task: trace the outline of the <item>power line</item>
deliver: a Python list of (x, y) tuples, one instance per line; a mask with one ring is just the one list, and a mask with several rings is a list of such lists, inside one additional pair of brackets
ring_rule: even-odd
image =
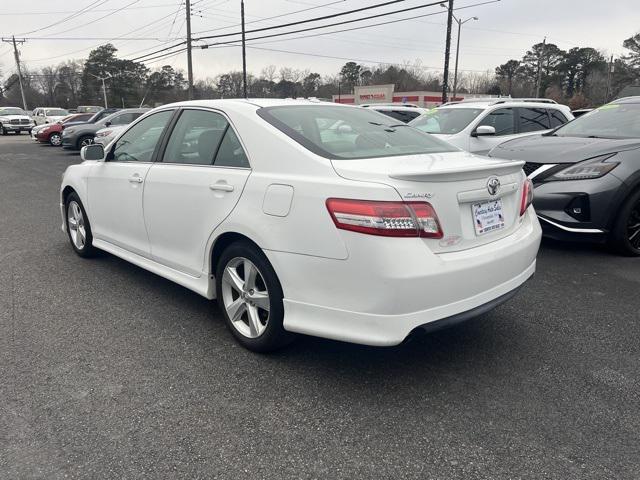
[[(391, 12), (383, 13), (361, 18), (330, 24), (291, 31), (254, 38), (254, 40), (258, 38), (270, 38), (270, 37), (307, 31), (366, 20), (402, 12), (414, 10), (437, 5), (441, 2), (436, 1), (428, 4), (416, 6)], [(406, 0), (392, 0), (392, 1), (336, 14), (309, 19), (256, 29), (246, 31), (247, 34), (282, 28), (321, 20), (350, 14), (361, 11), (401, 2)], [(187, 42), (182, 42), (135, 58), (131, 61), (137, 61), (149, 56), (180, 46)], [(200, 40), (241, 35), (243, 32), (237, 32), (196, 38), (193, 40)]]
[[(397, 23), (405, 21), (411, 21), (417, 18), (422, 18), (430, 16), (441, 15), (446, 13), (444, 10), (416, 16), (409, 18), (403, 18), (365, 25), (326, 32), (324, 32), (308, 35), (293, 37), (286, 40), (291, 40), (307, 38), (351, 31), (374, 27), (384, 25)], [(252, 41), (288, 35), (301, 32), (343, 24), (345, 22), (339, 22), (322, 26), (285, 32), (281, 32), (276, 34), (265, 35), (248, 39), (246, 41)], [(499, 1), (500, 0), (491, 0), (454, 9), (456, 11)], [(239, 40), (234, 40), (230, 42), (219, 42), (208, 44), (208, 46), (212, 46), (229, 43), (235, 43)], [(377, 16), (383, 16), (386, 14), (380, 14)], [(348, 21), (353, 23), (353, 20)]]
[[(342, 3), (347, 0), (336, 0), (328, 3), (307, 8), (269, 17), (260, 18), (259, 20), (255, 20), (244, 23), (246, 25), (263, 22), (269, 20), (283, 17), (321, 8), (325, 8), (338, 3)], [(196, 36), (198, 34), (222, 30), (234, 27), (238, 27), (242, 25), (238, 23), (226, 27), (222, 27), (214, 29), (204, 30), (199, 32), (195, 32)]]
[[(38, 12), (26, 12), (22, 11), (18, 13), (0, 13), (0, 16), (19, 16), (42, 15), (53, 15), (73, 13), (77, 11), (60, 11), (56, 11)], [(175, 5), (172, 3), (160, 4), (141, 6), (135, 7), (131, 7), (132, 10), (143, 9), (158, 8), (171, 6)], [(107, 9), (99, 9), (95, 8), (97, 9), (92, 9), (92, 12), (105, 12), (114, 11), (119, 8)]]
[(31, 31), (25, 32), (20, 33), (19, 35), (25, 35), (33, 33), (44, 30), (68, 21), (80, 15), (85, 12), (93, 6), (97, 4), (104, 4), (109, 0), (95, 0), (90, 4), (77, 11), (71, 15), (64, 18), (60, 20), (40, 28)]
[[(109, 13), (105, 15), (91, 21), (82, 24), (82, 25), (78, 26), (52, 34), (53, 35), (57, 35), (78, 29), (79, 28), (83, 28), (87, 26), (97, 22), (115, 14), (130, 7), (130, 6), (136, 4), (142, 0), (133, 0), (132, 2)], [(107, 1), (109, 0), (104, 0)]]
[[(252, 33), (298, 25), (307, 23), (320, 21), (347, 15), (394, 4), (406, 1), (407, 0), (392, 0), (387, 2), (342, 12), (309, 19), (286, 23), (274, 26), (270, 26), (246, 31), (247, 34)], [(220, 38), (241, 34), (241, 32), (232, 32), (234, 33), (229, 33), (210, 36), (198, 37), (199, 40), (205, 39)], [(441, 2), (433, 2), (433, 3), (410, 8), (413, 10), (439, 4)], [(377, 16), (393, 14), (399, 12), (395, 11), (377, 15)], [(374, 17), (363, 17), (363, 18), (350, 21), (359, 21)], [(402, 11), (406, 11), (409, 9), (404, 9)]]

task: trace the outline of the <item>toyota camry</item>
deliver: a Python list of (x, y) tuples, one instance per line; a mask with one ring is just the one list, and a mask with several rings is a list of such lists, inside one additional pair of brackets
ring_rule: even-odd
[(242, 345), (256, 351), (270, 351), (287, 343), (297, 333), (378, 346), (398, 345), (415, 330), (440, 328), (479, 315), (509, 299), (533, 275), (542, 231), (532, 207), (532, 187), (519, 162), (481, 158), (373, 111), (354, 107), (293, 100), (219, 100), (185, 102), (156, 108), (133, 123), (108, 145), (92, 145), (82, 148), (82, 164), (69, 166), (63, 177), (60, 199), (63, 227), (76, 254), (87, 258), (102, 249), (218, 302), (229, 329)]

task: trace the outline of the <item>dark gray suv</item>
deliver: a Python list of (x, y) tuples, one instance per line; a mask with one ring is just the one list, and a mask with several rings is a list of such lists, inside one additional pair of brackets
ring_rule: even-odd
[(85, 123), (74, 125), (64, 129), (62, 133), (62, 146), (65, 148), (78, 150), (85, 146), (93, 143), (96, 132), (101, 129), (113, 125), (127, 125), (132, 122), (146, 112), (150, 110), (149, 108), (135, 108), (131, 109), (122, 109), (93, 123)]
[(534, 184), (534, 205), (546, 236), (561, 239), (579, 239), (591, 241), (607, 242), (622, 254), (640, 257), (640, 96), (620, 99), (600, 107), (549, 133), (511, 140), (496, 147), (488, 154), (493, 157), (525, 160), (524, 170)]

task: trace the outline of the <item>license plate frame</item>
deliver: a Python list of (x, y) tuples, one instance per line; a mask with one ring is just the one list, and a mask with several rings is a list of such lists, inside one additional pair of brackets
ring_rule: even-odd
[(504, 229), (506, 224), (505, 225), (504, 209), (501, 197), (496, 199), (480, 202), (475, 202), (471, 205), (472, 217), (476, 236), (481, 236), (486, 234)]

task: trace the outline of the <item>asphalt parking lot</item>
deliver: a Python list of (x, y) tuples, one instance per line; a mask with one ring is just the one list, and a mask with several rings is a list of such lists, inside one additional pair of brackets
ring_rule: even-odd
[(89, 261), (75, 256), (59, 226), (58, 190), (62, 171), (79, 160), (79, 155), (35, 143), (25, 135), (0, 137), (0, 404), (0, 479), (112, 478), (241, 478), (600, 479), (640, 479), (640, 261), (615, 256), (599, 247), (543, 242), (536, 276), (515, 299), (475, 321), (388, 349), (366, 347), (304, 337), (289, 348), (269, 357), (252, 353), (235, 344), (214, 304), (185, 289), (107, 254)]

